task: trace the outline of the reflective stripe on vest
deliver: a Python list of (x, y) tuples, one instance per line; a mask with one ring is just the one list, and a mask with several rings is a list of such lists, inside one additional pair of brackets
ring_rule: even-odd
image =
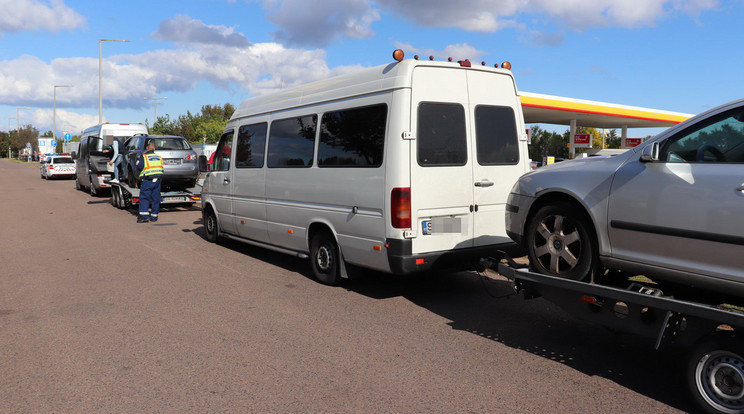
[(144, 163), (144, 167), (140, 174), (140, 178), (144, 178), (152, 176), (159, 176), (164, 174), (163, 166), (163, 162), (162, 157), (154, 153), (146, 154), (143, 154)]

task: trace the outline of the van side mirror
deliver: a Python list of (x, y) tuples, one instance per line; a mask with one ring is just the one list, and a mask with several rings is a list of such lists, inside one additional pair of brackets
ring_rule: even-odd
[(640, 159), (641, 162), (654, 162), (659, 161), (659, 151), (660, 147), (658, 142), (654, 142), (654, 143), (643, 148), (642, 153)]
[(204, 155), (200, 155), (198, 158), (198, 167), (200, 172), (207, 172), (208, 170), (208, 165), (207, 167), (208, 162), (207, 157)]

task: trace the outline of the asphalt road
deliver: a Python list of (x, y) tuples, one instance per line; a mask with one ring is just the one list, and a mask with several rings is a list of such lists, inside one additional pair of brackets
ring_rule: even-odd
[(95, 198), (74, 189), (74, 180), (40, 180), (38, 166), (1, 159), (0, 168), (0, 413), (70, 412), (149, 413), (220, 412), (575, 413), (666, 413), (693, 410), (681, 377), (683, 370), (679, 355), (654, 351), (649, 342), (577, 321), (543, 299), (497, 298), (510, 292), (507, 281), (466, 272), (400, 278), (364, 271), (341, 287), (327, 287), (310, 280), (307, 261), (236, 243), (213, 244), (205, 241), (199, 209), (164, 209), (158, 223), (136, 224), (134, 212), (115, 209), (106, 198)]

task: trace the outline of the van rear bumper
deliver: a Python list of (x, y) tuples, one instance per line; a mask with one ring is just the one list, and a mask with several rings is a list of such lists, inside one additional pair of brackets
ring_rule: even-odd
[(477, 264), (478, 260), (485, 257), (496, 257), (500, 256), (499, 250), (513, 257), (522, 257), (525, 253), (522, 247), (513, 242), (462, 249), (439, 251), (412, 255), (412, 240), (386, 239), (389, 265), (392, 273), (398, 275), (408, 274), (432, 270), (456, 268), (462, 268)]

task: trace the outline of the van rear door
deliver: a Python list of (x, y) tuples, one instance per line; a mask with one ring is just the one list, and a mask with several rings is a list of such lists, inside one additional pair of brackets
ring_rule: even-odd
[(413, 70), (412, 89), (411, 130), (415, 138), (411, 153), (411, 223), (415, 236), (412, 241), (412, 254), (473, 247), (473, 224), (471, 210), (473, 206), (473, 165), (471, 144), (468, 139), (470, 127), (467, 77), (465, 69), (418, 66)]
[(513, 78), (505, 74), (472, 70), (467, 72), (470, 109), (469, 113), (472, 117), (472, 135), (475, 141), (471, 155), (474, 180), (471, 186), (474, 192), (474, 246), (480, 246), (512, 242), (506, 234), (505, 223), (505, 210), (507, 198), (513, 185), (523, 173), (527, 173), (526, 158), (519, 153), (526, 150), (523, 140), (526, 140), (519, 100)]

